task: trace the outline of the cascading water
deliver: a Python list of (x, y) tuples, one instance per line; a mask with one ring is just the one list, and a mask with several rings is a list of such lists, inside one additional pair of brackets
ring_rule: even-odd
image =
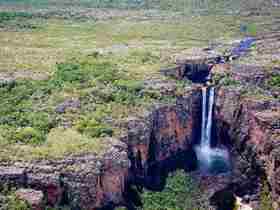
[[(227, 172), (230, 168), (230, 164), (228, 151), (224, 149), (220, 148), (211, 148), (211, 140), (212, 120), (214, 104), (215, 95), (215, 91), (214, 87), (208, 88), (202, 88), (202, 113), (201, 134), (200, 145), (195, 147), (195, 151), (198, 159), (199, 167), (200, 171), (204, 173), (209, 173), (214, 174)], [(209, 94), (207, 93), (209, 89)]]

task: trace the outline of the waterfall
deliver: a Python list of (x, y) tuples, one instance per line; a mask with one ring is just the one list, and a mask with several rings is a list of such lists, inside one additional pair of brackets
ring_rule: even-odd
[[(214, 101), (214, 87), (211, 87), (210, 90), (209, 101), (208, 114), (207, 111), (207, 88), (203, 88), (202, 91), (203, 100), (202, 111), (202, 117), (201, 134), (201, 145), (207, 146), (210, 147), (211, 143), (211, 138), (212, 120), (213, 111)], [(207, 118), (207, 122), (206, 120)]]
[[(202, 172), (209, 173), (220, 173), (228, 171), (230, 167), (229, 159), (229, 155), (227, 150), (220, 148), (211, 148), (211, 143), (212, 139), (211, 136), (213, 111), (215, 102), (215, 88), (213, 87), (208, 88), (204, 87), (206, 88), (202, 88), (202, 112), (201, 131), (201, 135), (200, 144), (195, 147), (195, 151), (199, 162), (199, 167)], [(208, 92), (209, 89), (209, 94)]]
[(201, 132), (201, 144), (205, 144), (206, 143), (205, 140), (205, 136), (206, 122), (207, 124), (206, 120), (206, 116), (207, 112), (206, 114), (207, 104), (207, 90), (206, 88), (202, 88), (202, 117)]

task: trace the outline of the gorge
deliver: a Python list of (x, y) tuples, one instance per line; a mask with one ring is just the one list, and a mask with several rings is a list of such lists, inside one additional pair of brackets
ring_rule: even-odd
[[(199, 168), (202, 172), (202, 180), (209, 191), (209, 199), (214, 201), (214, 205), (219, 206), (224, 197), (217, 196), (220, 192), (238, 196), (254, 206), (258, 206), (261, 189), (264, 181), (269, 185), (276, 209), (280, 198), (278, 153), (279, 149), (278, 139), (279, 135), (279, 101), (272, 99), (255, 100), (246, 96), (242, 91), (242, 87), (217, 85), (215, 89), (211, 87), (206, 88), (199, 85), (194, 85), (184, 91), (184, 95), (178, 97), (176, 103), (157, 106), (140, 118), (130, 118), (125, 125), (126, 133), (118, 139), (108, 138), (109, 150), (100, 155), (90, 154), (85, 154), (77, 156), (70, 156), (62, 160), (39, 160), (31, 162), (2, 162), (0, 166), (0, 183), (8, 185), (17, 186), (17, 188), (30, 188), (43, 193), (45, 202), (50, 206), (67, 205), (74, 209), (112, 209), (118, 206), (124, 206), (129, 209), (134, 209), (141, 205), (139, 194), (143, 188), (158, 191), (164, 189), (168, 173), (178, 169), (183, 169), (187, 172), (192, 172)], [(42, 202), (33, 209), (43, 209)], [(233, 72), (238, 72), (239, 67), (233, 67)], [(231, 171), (224, 176), (223, 172)], [(209, 171), (212, 175), (208, 176)]]

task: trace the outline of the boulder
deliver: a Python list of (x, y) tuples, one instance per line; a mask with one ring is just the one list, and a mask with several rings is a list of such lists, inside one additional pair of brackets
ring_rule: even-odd
[(43, 207), (44, 196), (42, 191), (38, 191), (31, 189), (20, 189), (16, 191), (15, 194), (18, 198), (19, 199), (25, 201), (32, 209), (33, 210), (41, 210), (45, 209)]

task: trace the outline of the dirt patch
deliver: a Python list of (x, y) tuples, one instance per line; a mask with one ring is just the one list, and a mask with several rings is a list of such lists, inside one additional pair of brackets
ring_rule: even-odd
[(21, 70), (23, 71), (7, 72), (0, 72), (0, 81), (12, 81), (20, 79), (27, 79), (36, 80), (40, 81), (49, 79), (49, 75), (44, 73), (37, 72), (33, 72), (25, 70)]

